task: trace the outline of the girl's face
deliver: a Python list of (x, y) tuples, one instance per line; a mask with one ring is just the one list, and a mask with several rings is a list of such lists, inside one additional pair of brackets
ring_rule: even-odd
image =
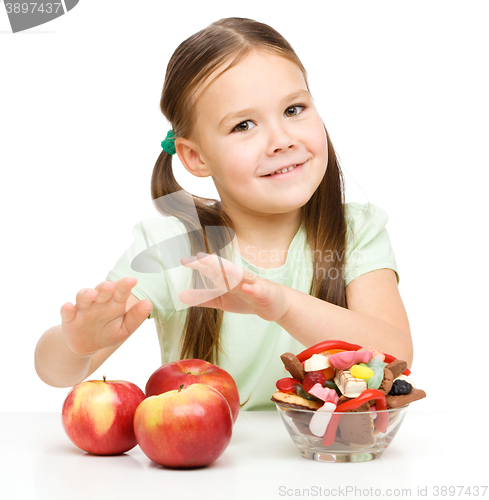
[[(197, 95), (195, 131), (192, 140), (196, 153), (187, 153), (187, 167), (194, 175), (205, 176), (212, 175), (224, 208), (233, 213), (245, 212), (250, 215), (283, 214), (297, 210), (308, 201), (319, 185), (325, 173), (328, 159), (326, 133), (321, 119), (308, 92), (302, 72), (297, 65), (282, 57), (255, 50), (209, 85), (205, 81)], [(288, 173), (269, 174), (295, 165)], [(206, 80), (210, 81), (226, 66), (222, 66)]]

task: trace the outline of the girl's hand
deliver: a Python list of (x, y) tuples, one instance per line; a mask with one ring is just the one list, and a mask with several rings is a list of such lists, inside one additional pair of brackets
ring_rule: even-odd
[(82, 289), (77, 293), (75, 306), (70, 302), (65, 303), (60, 310), (62, 321), (62, 331), (68, 346), (73, 352), (80, 354), (93, 354), (101, 349), (114, 346), (123, 342), (135, 331), (148, 316), (152, 308), (152, 303), (147, 300), (140, 301), (126, 312), (126, 306), (131, 290), (137, 282), (136, 278), (129, 277), (120, 279), (116, 282), (106, 281), (101, 283), (94, 289)]
[(193, 306), (218, 308), (230, 312), (242, 314), (255, 314), (268, 321), (277, 321), (285, 315), (290, 305), (290, 299), (285, 286), (258, 277), (253, 273), (234, 264), (228, 260), (218, 256), (200, 253), (195, 257), (189, 257), (180, 259), (184, 266), (198, 270), (213, 282), (217, 289), (207, 289), (184, 290), (179, 295), (179, 300), (185, 304)]

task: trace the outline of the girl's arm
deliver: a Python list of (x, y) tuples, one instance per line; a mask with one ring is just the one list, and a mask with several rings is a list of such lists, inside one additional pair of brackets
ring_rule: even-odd
[(324, 340), (337, 339), (365, 346), (373, 346), (387, 353), (404, 360), (411, 366), (413, 351), (408, 319), (400, 296), (394, 271), (386, 268), (370, 272), (355, 279), (346, 287), (348, 309), (337, 306), (286, 286), (261, 278), (225, 259), (218, 259), (216, 255), (198, 254), (198, 256), (181, 259), (182, 263), (201, 272), (212, 280), (217, 288), (213, 290), (203, 289), (185, 290), (179, 294), (179, 299), (185, 304), (216, 308), (240, 314), (255, 314), (268, 321), (275, 321), (307, 348)]
[(42, 336), (36, 345), (35, 354), (35, 368), (38, 375), (41, 380), (52, 387), (61, 388), (71, 387), (81, 382), (93, 373), (122, 343), (109, 348), (102, 349), (93, 354), (79, 354), (74, 352), (67, 346), (62, 329), (62, 325), (56, 325), (47, 330)]
[(352, 281), (346, 288), (348, 310), (288, 287), (284, 287), (289, 306), (285, 315), (276, 321), (281, 326), (291, 335), (307, 347), (327, 339), (339, 339), (364, 346), (373, 346), (382, 351), (404, 360), (411, 366), (413, 355), (413, 349), (408, 318), (400, 296), (394, 271), (387, 269), (380, 269), (360, 276)]
[(114, 282), (104, 281), (94, 289), (83, 289), (78, 292), (75, 305), (68, 303), (64, 304), (60, 311), (62, 323), (47, 330), (38, 341), (35, 351), (35, 368), (39, 377), (47, 384), (56, 387), (69, 387), (82, 381), (96, 370), (141, 324), (151, 311), (152, 303), (147, 300), (141, 301), (130, 292), (137, 282), (135, 278), (127, 277)]
[(35, 369), (40, 379), (47, 384), (54, 387), (69, 387), (81, 381), (87, 377), (89, 368), (91, 363), (92, 355), (77, 354), (70, 350), (66, 344), (62, 330), (62, 325), (57, 325), (48, 329), (40, 338), (36, 346), (34, 358), (35, 358)]

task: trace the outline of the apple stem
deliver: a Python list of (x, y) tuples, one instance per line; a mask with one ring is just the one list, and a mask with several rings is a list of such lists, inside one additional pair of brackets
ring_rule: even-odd
[(181, 384), (179, 388), (178, 392), (182, 392), (181, 391), (184, 386), (184, 384)]
[(103, 381), (106, 382), (106, 377), (107, 376), (103, 375)]

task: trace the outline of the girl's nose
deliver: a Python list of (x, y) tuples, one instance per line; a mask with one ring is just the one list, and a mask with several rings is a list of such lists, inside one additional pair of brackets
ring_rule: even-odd
[(275, 153), (286, 150), (295, 146), (296, 146), (297, 142), (292, 135), (287, 129), (284, 125), (276, 125), (270, 128), (269, 149), (270, 153)]

